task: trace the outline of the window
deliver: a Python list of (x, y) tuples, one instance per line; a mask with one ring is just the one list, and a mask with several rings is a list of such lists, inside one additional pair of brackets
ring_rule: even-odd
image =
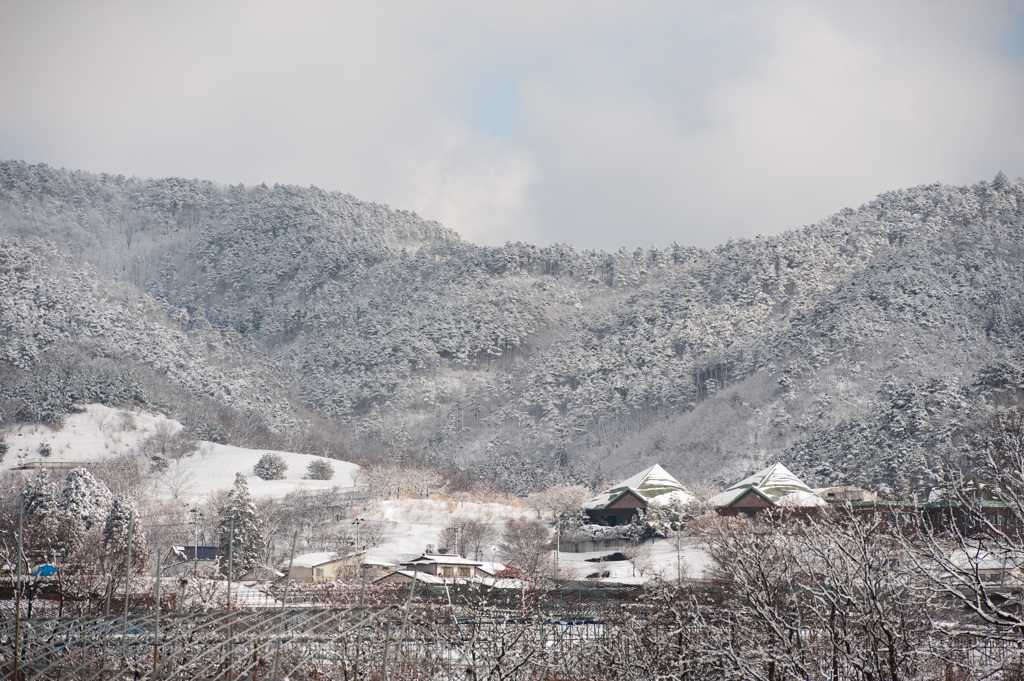
[(324, 570), (321, 568), (315, 568), (315, 576), (318, 577), (323, 577), (324, 575)]
[(458, 576), (467, 578), (471, 576), (469, 567), (458, 567)]

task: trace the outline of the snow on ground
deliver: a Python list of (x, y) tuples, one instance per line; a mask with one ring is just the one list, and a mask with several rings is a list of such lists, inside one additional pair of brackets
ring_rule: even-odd
[[(168, 436), (182, 429), (181, 424), (158, 413), (120, 410), (100, 405), (88, 405), (82, 413), (69, 415), (63, 427), (55, 431), (41, 424), (19, 424), (8, 429), (5, 436), (10, 448), (0, 467), (0, 471), (30, 464), (99, 463), (116, 455), (131, 453), (138, 445), (150, 438)], [(359, 468), (356, 464), (328, 459), (335, 471), (332, 481), (303, 480), (308, 464), (319, 457), (277, 450), (289, 466), (284, 480), (265, 481), (254, 475), (253, 468), (263, 454), (275, 450), (250, 449), (201, 441), (195, 453), (172, 462), (155, 487), (157, 494), (170, 498), (175, 492), (184, 499), (200, 500), (216, 490), (231, 488), (237, 472), (245, 473), (253, 497), (282, 497), (295, 490), (317, 490), (355, 487), (354, 476)], [(45, 443), (52, 453), (44, 457), (39, 450)]]
[[(429, 548), (441, 550), (440, 535), (454, 518), (472, 517), (474, 521), (490, 525), (496, 531), (480, 557), (481, 561), (502, 561), (503, 557), (496, 545), (507, 522), (537, 519), (536, 512), (513, 504), (499, 503), (462, 502), (433, 499), (391, 499), (372, 506), (360, 515), (363, 523), (372, 523), (382, 528), (384, 535), (382, 542), (368, 551), (365, 560), (396, 565), (419, 556)], [(622, 583), (640, 583), (657, 578), (674, 579), (678, 576), (677, 564), (681, 567), (683, 578), (702, 578), (709, 564), (707, 556), (692, 537), (683, 537), (680, 543), (678, 562), (675, 541), (664, 539), (649, 540), (643, 545), (650, 553), (650, 567), (641, 576), (629, 561), (617, 561), (600, 564), (586, 560), (611, 555), (615, 550), (581, 553), (558, 552), (559, 571), (567, 578), (585, 578), (589, 575), (606, 571), (611, 573), (598, 581)]]
[(485, 524), (494, 528), (494, 536), (485, 549), (480, 559), (484, 561), (501, 560), (496, 545), (506, 523), (511, 520), (519, 521), (535, 518), (537, 513), (514, 505), (492, 502), (487, 503), (436, 499), (389, 499), (376, 504), (359, 516), (367, 523), (372, 523), (384, 530), (383, 542), (367, 551), (367, 559), (395, 564), (418, 557), (430, 547), (435, 550), (441, 549), (440, 535), (456, 518), (471, 518), (472, 522)]
[(600, 577), (597, 581), (631, 584), (638, 584), (655, 579), (674, 580), (680, 575), (685, 579), (702, 579), (710, 565), (709, 556), (696, 545), (694, 537), (683, 536), (680, 541), (678, 555), (675, 541), (670, 539), (647, 540), (641, 547), (641, 551), (649, 551), (649, 564), (641, 575), (630, 561), (607, 561), (600, 563), (591, 560), (609, 556), (617, 551), (611, 550), (580, 553), (559, 552), (560, 566), (566, 578), (584, 579), (593, 574), (610, 573), (608, 577)]

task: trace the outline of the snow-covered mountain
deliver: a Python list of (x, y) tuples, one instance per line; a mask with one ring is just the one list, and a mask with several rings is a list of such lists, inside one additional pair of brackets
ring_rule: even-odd
[(416, 456), (440, 467), (468, 468), (523, 491), (557, 481), (597, 482), (659, 463), (684, 482), (716, 476), (731, 479), (779, 458), (810, 484), (845, 481), (890, 486), (897, 494), (928, 487), (928, 467), (941, 454), (970, 451), (970, 440), (994, 408), (1019, 402), (1024, 384), (1024, 187), (1003, 176), (965, 188), (934, 185), (886, 193), (856, 210), (846, 209), (815, 225), (769, 237), (733, 241), (712, 250), (676, 246), (610, 253), (518, 244), (485, 249), (415, 215), (313, 188), (223, 186), (183, 179), (141, 180), (8, 162), (0, 164), (0, 349), (4, 413), (59, 412), (75, 402), (163, 399), (195, 428), (301, 438), (318, 435), (350, 456)]

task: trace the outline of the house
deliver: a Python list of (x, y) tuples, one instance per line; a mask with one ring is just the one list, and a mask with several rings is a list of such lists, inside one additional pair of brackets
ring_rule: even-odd
[(781, 463), (776, 463), (736, 483), (708, 500), (708, 504), (720, 515), (732, 516), (741, 514), (752, 516), (761, 511), (772, 508), (795, 509), (803, 509), (826, 506), (826, 502)]
[[(358, 573), (359, 563), (362, 553), (356, 553), (341, 555), (336, 552), (315, 552), (296, 556), (290, 561), (291, 567), (291, 580), (295, 582), (305, 582), (324, 581), (354, 576)], [(285, 561), (279, 568), (286, 573), (289, 567), (289, 561)]]
[(425, 553), (415, 559), (400, 564), (401, 569), (390, 573), (376, 580), (380, 584), (409, 583), (415, 579), (428, 585), (436, 585), (459, 581), (473, 580), (484, 577), (493, 577), (491, 573), (484, 569), (484, 563), (470, 560), (456, 554)]
[(445, 554), (425, 553), (418, 558), (401, 564), (404, 569), (423, 572), (445, 579), (471, 579), (485, 574), (481, 568), (483, 563), (470, 560), (456, 554)]
[(407, 584), (415, 580), (426, 585), (436, 586), (445, 584), (445, 579), (429, 573), (413, 570), (397, 570), (375, 580), (375, 584)]
[(171, 577), (191, 572), (211, 575), (217, 572), (220, 563), (221, 555), (220, 548), (215, 546), (198, 546), (176, 545), (171, 547), (162, 560), (163, 567), (160, 574), (165, 577)]
[(455, 583), (462, 584), (476, 584), (487, 589), (505, 589), (522, 588), (524, 582), (519, 571), (497, 562), (478, 562), (469, 560), (454, 554), (442, 554), (426, 553), (413, 560), (400, 565), (405, 568), (390, 573), (376, 580), (377, 584), (408, 584), (414, 580), (427, 586), (438, 586)]
[(688, 503), (693, 500), (693, 496), (672, 476), (659, 465), (655, 465), (605, 490), (586, 502), (583, 507), (593, 524), (613, 526), (628, 524), (642, 510), (653, 504), (677, 501)]

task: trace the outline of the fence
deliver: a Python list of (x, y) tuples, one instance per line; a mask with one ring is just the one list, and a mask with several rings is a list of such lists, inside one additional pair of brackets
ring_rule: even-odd
[(593, 620), (528, 618), (508, 612), (426, 607), (411, 613), (409, 605), (342, 608), (281, 608), (276, 610), (61, 618), (42, 618), (0, 621), (0, 677), (23, 680), (77, 679), (83, 681), (118, 679), (205, 680), (310, 679), (421, 679), (487, 678), (495, 669), (516, 670), (515, 678), (543, 678), (549, 673), (585, 659), (585, 655), (572, 653), (603, 636), (603, 625)]

